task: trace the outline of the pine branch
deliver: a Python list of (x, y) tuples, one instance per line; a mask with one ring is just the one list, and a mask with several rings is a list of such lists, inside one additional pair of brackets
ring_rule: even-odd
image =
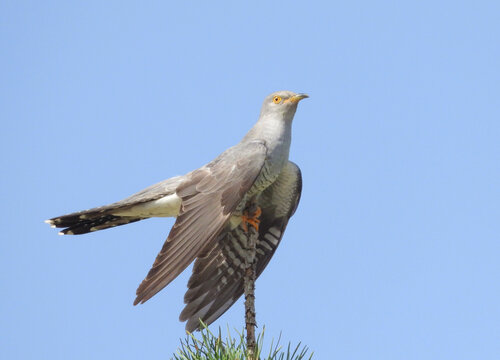
[[(249, 360), (244, 333), (238, 333), (237, 337), (233, 338), (228, 328), (226, 339), (222, 339), (221, 329), (219, 328), (217, 336), (212, 333), (205, 324), (201, 323), (201, 339), (197, 339), (193, 334), (188, 334), (185, 340), (181, 340), (180, 347), (171, 359), (174, 360)], [(264, 360), (312, 360), (313, 353), (308, 354), (310, 349), (300, 343), (294, 347), (290, 343), (285, 348), (280, 345), (281, 335), (276, 342), (272, 340), (267, 356), (262, 354), (265, 328), (257, 337), (254, 358)]]

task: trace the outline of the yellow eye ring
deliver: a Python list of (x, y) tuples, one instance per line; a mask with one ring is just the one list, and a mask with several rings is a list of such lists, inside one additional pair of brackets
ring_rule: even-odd
[(281, 102), (282, 98), (279, 96), (275, 96), (273, 99), (273, 101), (275, 104), (279, 104)]

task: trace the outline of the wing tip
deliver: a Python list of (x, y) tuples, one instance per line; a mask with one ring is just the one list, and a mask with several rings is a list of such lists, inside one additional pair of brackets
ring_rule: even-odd
[[(188, 321), (185, 326), (185, 330), (187, 334), (191, 334), (195, 332), (196, 331), (200, 331), (201, 329), (200, 327), (200, 323), (196, 324), (195, 323), (194, 321), (190, 323), (189, 321)], [(201, 319), (197, 320), (200, 321), (201, 321)], [(180, 320), (183, 321), (185, 320)]]
[(140, 285), (137, 290), (136, 293), (136, 297), (133, 303), (134, 306), (138, 305), (143, 304), (151, 298), (154, 294), (152, 295), (148, 295), (148, 292), (143, 290), (142, 288), (145, 281), (145, 279)]
[(136, 297), (133, 303), (134, 306), (143, 304), (151, 297), (146, 297), (145, 294), (140, 292), (139, 289), (138, 289), (136, 293)]

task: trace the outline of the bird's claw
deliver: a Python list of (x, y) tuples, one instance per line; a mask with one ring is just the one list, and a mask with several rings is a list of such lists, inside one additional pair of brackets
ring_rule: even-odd
[(259, 231), (259, 226), (260, 222), (259, 218), (262, 213), (261, 207), (257, 207), (255, 211), (250, 215), (249, 212), (245, 211), (242, 216), (242, 222), (241, 224), (243, 229), (247, 234), (248, 230), (248, 224), (252, 226), (258, 231)]

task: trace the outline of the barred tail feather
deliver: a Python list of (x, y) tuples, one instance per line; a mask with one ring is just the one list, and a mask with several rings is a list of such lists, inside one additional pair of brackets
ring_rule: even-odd
[(53, 218), (45, 221), (47, 223), (52, 227), (65, 228), (59, 232), (59, 235), (78, 235), (105, 229), (118, 226), (123, 225), (142, 220), (144, 218), (129, 216), (119, 216), (100, 211), (94, 211), (90, 210), (88, 211), (84, 211)]

